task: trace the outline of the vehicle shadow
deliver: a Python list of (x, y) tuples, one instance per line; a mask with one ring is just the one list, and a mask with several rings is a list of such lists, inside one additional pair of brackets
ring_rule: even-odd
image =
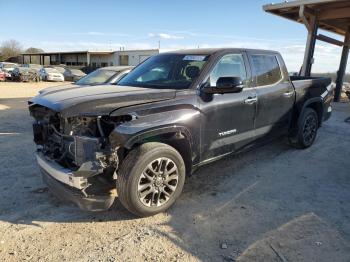
[(188, 179), (183, 196), (170, 211), (172, 234), (156, 229), (155, 230), (203, 261), (346, 261), (350, 256), (350, 205), (343, 200), (350, 197), (350, 182), (349, 177), (350, 163), (344, 159), (343, 152), (349, 152), (350, 144), (350, 130), (343, 120), (350, 110), (342, 105), (339, 111), (335, 112), (332, 119), (324, 124), (314, 145), (306, 150), (295, 150), (286, 145), (283, 139), (246, 153), (217, 162), (202, 168), (196, 175)]
[[(97, 213), (85, 212), (70, 204), (60, 201), (50, 193), (42, 182), (33, 156), (34, 146), (32, 141), (31, 120), (26, 110), (25, 99), (0, 100), (5, 109), (0, 111), (0, 164), (2, 168), (0, 172), (0, 220), (12, 225), (34, 226), (40, 228), (44, 222), (84, 224), (89, 223), (138, 223), (140, 227), (146, 227), (196, 258), (205, 261), (234, 261), (238, 259), (245, 261), (275, 261), (281, 256), (290, 261), (330, 261), (331, 254), (334, 261), (343, 261), (350, 256), (350, 202), (345, 200), (350, 198), (350, 182), (348, 178), (349, 162), (345, 162), (341, 152), (348, 152), (350, 146), (349, 131), (346, 124), (335, 119), (336, 123), (326, 124), (320, 133), (315, 145), (304, 151), (291, 149), (283, 139), (245, 153), (229, 157), (203, 167), (187, 178), (183, 194), (169, 211), (151, 218), (138, 219), (125, 210), (117, 200), (109, 211)], [(336, 142), (343, 137), (341, 145)], [(308, 260), (303, 258), (322, 258)], [(336, 125), (336, 132), (331, 124)], [(331, 164), (330, 157), (334, 160)]]

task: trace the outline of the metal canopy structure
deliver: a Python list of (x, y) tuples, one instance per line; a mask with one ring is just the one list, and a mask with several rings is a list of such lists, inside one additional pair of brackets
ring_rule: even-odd
[[(327, 42), (327, 43), (343, 47), (342, 55), (336, 82), (336, 88), (334, 100), (339, 101), (347, 64), (349, 54), (350, 42), (350, 0), (298, 0), (296, 1), (287, 2), (276, 4), (269, 4), (264, 6), (263, 9), (267, 12), (295, 21), (304, 24), (308, 30), (308, 34), (306, 47), (303, 64), (301, 71), (301, 75), (306, 76), (310, 76), (313, 62), (314, 62), (314, 53), (316, 40)], [(322, 29), (345, 37), (343, 42), (318, 33), (318, 29)]]
[(61, 64), (62, 62), (62, 56), (67, 55), (71, 55), (76, 57), (76, 62), (78, 63), (79, 58), (77, 56), (82, 55), (86, 56), (87, 65), (90, 65), (90, 56), (93, 55), (110, 55), (114, 53), (116, 51), (89, 51), (87, 50), (83, 51), (77, 51), (57, 52), (49, 52), (29, 53), (25, 53), (21, 54), (24, 63), (25, 57), (29, 57), (29, 63), (32, 63), (32, 57), (39, 57), (39, 64), (45, 65), (45, 57), (49, 57), (49, 64), (51, 64), (51, 60), (53, 56), (58, 58), (58, 63)]

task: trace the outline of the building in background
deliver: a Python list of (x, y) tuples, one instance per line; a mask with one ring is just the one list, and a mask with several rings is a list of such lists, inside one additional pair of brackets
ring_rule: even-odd
[(83, 68), (84, 67), (96, 68), (110, 66), (135, 66), (142, 62), (149, 57), (160, 53), (158, 49), (150, 49), (148, 50), (131, 50), (109, 51), (80, 51), (58, 52), (51, 52), (35, 53), (31, 54), (29, 53), (25, 53), (21, 54), (23, 64), (58, 65), (63, 64), (67, 66)]

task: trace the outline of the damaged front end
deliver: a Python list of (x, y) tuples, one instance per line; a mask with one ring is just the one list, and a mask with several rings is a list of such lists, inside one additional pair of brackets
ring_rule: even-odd
[(116, 195), (114, 175), (119, 163), (118, 148), (112, 148), (108, 140), (108, 135), (120, 122), (125, 121), (124, 117), (119, 117), (111, 118), (108, 116), (77, 116), (64, 118), (60, 114), (46, 107), (36, 104), (30, 104), (30, 113), (35, 119), (33, 126), (34, 140), (37, 146), (36, 158), (43, 175), (43, 178), (53, 192), (60, 197), (74, 202), (81, 208), (86, 210), (95, 211), (106, 210), (112, 205)]

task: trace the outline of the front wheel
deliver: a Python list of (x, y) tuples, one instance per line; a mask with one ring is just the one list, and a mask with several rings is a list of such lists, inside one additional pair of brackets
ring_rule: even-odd
[(117, 190), (119, 198), (124, 207), (134, 214), (141, 217), (151, 216), (164, 211), (170, 207), (181, 194), (185, 180), (185, 164), (180, 154), (171, 146), (161, 143), (152, 142), (143, 144), (131, 151), (124, 160), (118, 173), (117, 184)]
[(316, 138), (319, 125), (318, 116), (315, 110), (311, 108), (306, 108), (301, 115), (298, 121), (298, 127), (295, 136), (289, 138), (290, 143), (294, 146), (298, 148), (303, 149), (310, 147), (314, 142)]

